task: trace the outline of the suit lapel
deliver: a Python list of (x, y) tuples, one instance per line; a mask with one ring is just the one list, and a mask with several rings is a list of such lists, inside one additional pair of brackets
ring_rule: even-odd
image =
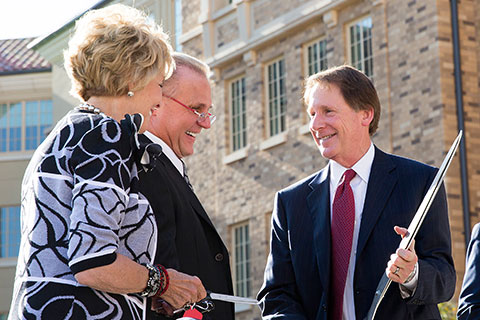
[(398, 178), (395, 170), (395, 165), (391, 160), (387, 154), (375, 147), (375, 155), (370, 174), (361, 222), (358, 242), (357, 247), (357, 257), (359, 257), (378, 219), (382, 213), (393, 189), (397, 182)]
[[(193, 191), (188, 185), (182, 175), (177, 169), (166, 155), (163, 152), (158, 158), (158, 162), (162, 164), (161, 166), (157, 165), (155, 166), (154, 173), (158, 170), (166, 170), (172, 181), (176, 185), (181, 189), (182, 194), (186, 197), (196, 213), (209, 225), (214, 228), (213, 224), (204, 209), (200, 202)], [(139, 135), (139, 141), (143, 144), (148, 144), (152, 142), (148, 137), (142, 134), (143, 135)]]
[(324, 288), (328, 288), (330, 265), (330, 201), (329, 190), (329, 165), (319, 172), (309, 185), (313, 189), (307, 197), (307, 204), (313, 223), (313, 239), (315, 252), (321, 281)]
[[(182, 193), (186, 198), (197, 214), (209, 225), (214, 228), (213, 224), (207, 214), (197, 197), (193, 191), (188, 185), (181, 174), (174, 166), (165, 154), (161, 154), (163, 155), (158, 159), (163, 162), (166, 167), (172, 172), (171, 177), (174, 183), (178, 185)], [(156, 170), (162, 170), (162, 168), (156, 168)]]

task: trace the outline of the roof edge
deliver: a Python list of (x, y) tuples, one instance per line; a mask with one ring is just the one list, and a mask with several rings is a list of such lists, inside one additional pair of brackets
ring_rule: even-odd
[(97, 9), (112, 1), (113, 0), (104, 0), (100, 1), (96, 4), (88, 9), (84, 11), (62, 26), (56, 30), (46, 35), (38, 37), (27, 45), (27, 48), (35, 50), (44, 43), (53, 38), (58, 34), (67, 29), (70, 29), (77, 19), (84, 15), (87, 11), (94, 9)]
[(25, 74), (38, 73), (47, 72), (51, 72), (52, 70), (52, 68), (50, 67), (48, 68), (37, 69), (31, 70), (18, 70), (14, 71), (0, 72), (0, 76), (14, 75)]

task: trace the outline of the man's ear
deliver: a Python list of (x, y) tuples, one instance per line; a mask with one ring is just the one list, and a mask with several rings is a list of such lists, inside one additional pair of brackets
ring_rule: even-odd
[(361, 117), (362, 123), (362, 125), (365, 126), (369, 127), (371, 122), (373, 121), (374, 115), (374, 111), (373, 107), (369, 106), (367, 109), (361, 110), (362, 118)]

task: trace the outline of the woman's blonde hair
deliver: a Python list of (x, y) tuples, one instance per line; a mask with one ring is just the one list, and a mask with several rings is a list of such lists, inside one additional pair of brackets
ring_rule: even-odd
[(171, 56), (172, 50), (167, 36), (159, 25), (150, 20), (144, 13), (134, 8), (120, 4), (116, 4), (101, 9), (93, 10), (88, 12), (76, 22), (75, 32), (70, 40), (68, 49), (64, 52), (65, 68), (72, 82), (71, 94), (77, 96), (86, 101), (92, 96), (117, 96), (126, 95), (128, 91), (137, 91), (142, 89), (154, 78), (159, 74), (163, 74), (167, 78), (172, 74), (175, 64)]

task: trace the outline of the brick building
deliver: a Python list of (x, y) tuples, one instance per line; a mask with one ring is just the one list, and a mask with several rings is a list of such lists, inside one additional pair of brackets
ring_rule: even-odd
[[(378, 133), (373, 137), (374, 143), (383, 150), (439, 166), (445, 154), (457, 133), (457, 107), (455, 96), (453, 47), (450, 1), (360, 0), (293, 0), (289, 1), (267, 0), (194, 0), (182, 2), (182, 34), (179, 38), (183, 51), (204, 59), (212, 68), (214, 111), (218, 120), (212, 128), (199, 136), (193, 156), (187, 159), (195, 189), (231, 251), (235, 288), (238, 295), (255, 296), (262, 283), (264, 266), (268, 252), (270, 221), (274, 195), (276, 191), (322, 168), (326, 163), (315, 147), (308, 131), (308, 121), (302, 100), (302, 80), (308, 75), (326, 67), (347, 63), (356, 66), (373, 78), (381, 100), (382, 112)], [(480, 1), (458, 1), (463, 91), (463, 100), (469, 203), (468, 209), (471, 226), (480, 220), (480, 111), (478, 101), (479, 63), (477, 34), (480, 26), (477, 16)], [(458, 153), (446, 177), (454, 255), (458, 275), (456, 301), (464, 272), (465, 243), (460, 164)], [(258, 309), (238, 308), (238, 319), (259, 319)]]

